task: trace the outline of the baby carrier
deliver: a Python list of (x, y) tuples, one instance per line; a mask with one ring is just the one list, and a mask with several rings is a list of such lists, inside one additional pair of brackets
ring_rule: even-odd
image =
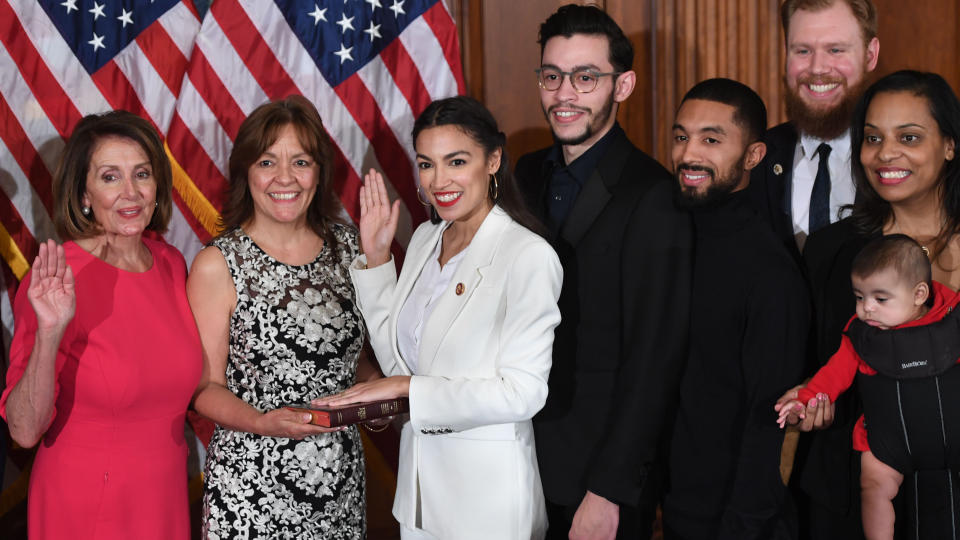
[[(856, 352), (878, 374), (872, 375), (856, 374), (862, 399), (868, 442), (875, 457), (904, 474), (904, 486), (912, 485), (912, 520), (910, 537), (959, 539), (960, 495), (960, 383), (960, 316), (954, 309), (941, 320), (927, 325), (890, 330), (873, 328), (859, 320), (853, 320), (846, 332)], [(942, 515), (941, 523), (921, 523), (920, 508), (925, 516)]]

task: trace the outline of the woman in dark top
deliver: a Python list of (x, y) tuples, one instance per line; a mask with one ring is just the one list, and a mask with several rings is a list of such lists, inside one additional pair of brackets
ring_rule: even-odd
[[(957, 291), (960, 285), (960, 160), (956, 160), (956, 145), (960, 138), (960, 103), (948, 84), (937, 74), (902, 70), (878, 80), (865, 93), (857, 107), (851, 129), (853, 174), (858, 194), (850, 216), (810, 236), (804, 252), (815, 309), (813, 349), (817, 368), (838, 348), (843, 327), (854, 313), (855, 303), (849, 276), (853, 258), (871, 238), (902, 232), (921, 243), (931, 260), (934, 279)], [(801, 486), (818, 504), (854, 516), (859, 523), (859, 455), (852, 450), (851, 429), (862, 410), (856, 392), (850, 392), (837, 402), (833, 425), (815, 434), (801, 474)], [(939, 496), (940, 503), (948, 504), (949, 497)], [(924, 511), (936, 511), (927, 506)]]

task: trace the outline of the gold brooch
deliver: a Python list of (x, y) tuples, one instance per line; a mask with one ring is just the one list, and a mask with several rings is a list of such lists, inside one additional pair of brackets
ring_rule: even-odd
[(773, 171), (776, 176), (777, 175), (781, 175), (783, 172), (783, 167), (778, 163), (773, 165)]

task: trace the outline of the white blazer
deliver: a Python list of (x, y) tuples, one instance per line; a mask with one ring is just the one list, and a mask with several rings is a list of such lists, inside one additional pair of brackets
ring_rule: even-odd
[[(544, 502), (536, 458), (531, 418), (545, 403), (555, 327), (561, 319), (557, 305), (563, 273), (557, 255), (545, 240), (513, 221), (501, 208), (495, 206), (484, 220), (468, 247), (448, 286), (424, 326), (419, 350), (418, 372), (410, 381), (410, 416), (402, 430), (394, 516), (404, 526), (423, 529), (441, 539), (523, 540), (544, 538), (546, 526)], [(393, 263), (366, 270), (364, 255), (351, 264), (351, 275), (357, 290), (358, 303), (368, 327), (376, 356), (385, 375), (413, 375), (400, 356), (397, 343), (397, 316), (441, 236), (444, 225), (425, 223), (418, 227), (410, 241), (399, 280)]]

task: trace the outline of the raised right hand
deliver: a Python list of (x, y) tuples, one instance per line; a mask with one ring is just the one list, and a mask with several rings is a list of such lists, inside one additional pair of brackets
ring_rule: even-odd
[(26, 294), (36, 314), (39, 330), (63, 330), (74, 317), (76, 298), (72, 269), (67, 265), (63, 247), (50, 240), (39, 245), (39, 252), (33, 264), (30, 284)]
[(390, 249), (397, 229), (400, 200), (394, 201), (391, 206), (382, 175), (371, 168), (364, 178), (364, 183), (360, 190), (360, 210), (361, 214), (359, 226), (361, 243), (363, 251), (366, 255), (368, 267), (375, 267), (390, 261)]
[(326, 428), (321, 426), (310, 424), (311, 417), (310, 413), (302, 413), (282, 407), (262, 414), (257, 420), (255, 432), (260, 435), (298, 439), (302, 439), (308, 436), (323, 433), (339, 431), (346, 429), (345, 427)]

